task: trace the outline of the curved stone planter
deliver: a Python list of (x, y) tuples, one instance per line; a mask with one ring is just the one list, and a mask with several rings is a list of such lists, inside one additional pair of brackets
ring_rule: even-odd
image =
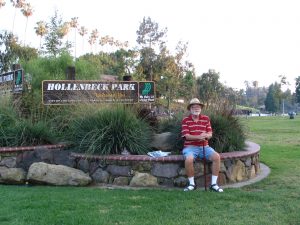
[[(165, 157), (153, 158), (147, 155), (110, 155), (104, 156), (79, 154), (66, 151), (61, 151), (66, 145), (44, 145), (46, 146), (4, 148), (0, 148), (0, 167), (13, 168), (21, 168), (27, 173), (31, 164), (35, 162), (45, 162), (51, 164), (63, 165), (79, 169), (91, 176), (94, 184), (106, 184), (140, 186), (155, 186), (182, 187), (187, 184), (187, 180), (184, 167), (184, 159), (182, 155), (173, 155)], [(260, 146), (252, 142), (247, 141), (245, 151), (239, 151), (227, 153), (221, 153), (221, 169), (218, 181), (220, 185), (229, 184), (248, 180), (255, 177), (260, 171), (259, 156)], [(203, 169), (202, 161), (195, 161), (195, 175), (197, 186), (203, 186), (204, 182)], [(211, 166), (208, 161), (208, 173), (207, 178), (210, 180)], [(0, 183), (4, 183), (0, 178)]]

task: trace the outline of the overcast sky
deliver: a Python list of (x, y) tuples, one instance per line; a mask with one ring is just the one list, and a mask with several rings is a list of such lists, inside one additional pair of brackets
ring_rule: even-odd
[[(37, 47), (39, 46), (39, 38), (35, 35), (34, 28), (39, 20), (49, 21), (56, 8), (64, 21), (68, 21), (73, 17), (78, 17), (79, 26), (84, 26), (91, 30), (98, 29), (100, 36), (109, 35), (121, 41), (129, 41), (131, 47), (136, 46), (136, 32), (143, 17), (150, 17), (154, 21), (158, 23), (161, 28), (168, 27), (167, 42), (170, 50), (174, 50), (175, 46), (178, 41), (188, 42), (188, 60), (194, 64), (198, 76), (210, 69), (214, 69), (220, 73), (220, 80), (228, 86), (239, 89), (245, 88), (244, 81), (258, 81), (259, 86), (268, 86), (276, 81), (280, 81), (279, 75), (285, 75), (291, 84), (290, 89), (294, 92), (294, 79), (300, 75), (300, 17), (299, 8), (300, 2), (296, 0), (158, 0), (105, 0), (86, 0), (82, 1), (66, 0), (28, 0), (34, 8), (33, 16), (28, 18), (28, 26), (25, 40), (25, 28), (26, 20), (19, 10), (16, 12), (14, 31), (19, 37), (20, 42), (26, 40), (26, 44)], [(13, 26), (14, 10), (9, 0), (6, 0), (6, 5), (0, 9), (0, 29), (11, 30)], [(90, 50), (87, 41), (84, 46), (86, 51)], [(82, 43), (81, 37), (77, 35), (77, 42)], [(78, 53), (82, 50), (77, 43)], [(73, 40), (70, 33), (68, 39)]]

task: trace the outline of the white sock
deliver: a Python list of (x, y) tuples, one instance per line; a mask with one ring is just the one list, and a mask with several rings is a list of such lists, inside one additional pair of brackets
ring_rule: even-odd
[(218, 176), (216, 176), (212, 175), (211, 180), (211, 185), (216, 184), (217, 184), (217, 180)]
[(189, 180), (189, 184), (191, 185), (195, 185), (194, 178), (195, 177), (190, 177), (188, 178)]

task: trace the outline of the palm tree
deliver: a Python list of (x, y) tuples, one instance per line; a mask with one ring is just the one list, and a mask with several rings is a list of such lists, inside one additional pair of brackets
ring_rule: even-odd
[(25, 4), (25, 0), (10, 0), (13, 5), (14, 8), (15, 6), (15, 9), (13, 21), (12, 34), (14, 30), (14, 26), (16, 14), (16, 11), (19, 7), (19, 9), (23, 8), (23, 7)]
[(106, 45), (107, 41), (106, 42), (106, 37), (101, 37), (99, 40), (100, 47), (101, 45), (103, 48), (102, 52), (104, 52), (104, 46)]
[[(100, 45), (104, 47), (106, 45), (110, 45), (114, 42), (111, 41), (113, 41), (112, 37), (108, 36), (110, 35), (106, 35), (102, 37), (101, 38), (99, 42)], [(108, 49), (106, 47), (106, 53)]]
[(76, 61), (76, 36), (78, 24), (78, 17), (73, 17), (72, 19), (71, 17), (70, 27), (74, 29), (75, 36), (74, 45), (74, 57)]
[(91, 49), (92, 51), (92, 47), (96, 42), (99, 36), (99, 33), (97, 29), (96, 29), (92, 30), (92, 31), (88, 41), (91, 46)]
[(62, 37), (64, 37), (69, 33), (70, 29), (70, 22), (64, 22), (60, 28), (59, 31), (59, 35)]
[(129, 46), (129, 42), (127, 41), (126, 41), (123, 43), (123, 47), (126, 48), (130, 47)]
[(5, 6), (6, 3), (5, 0), (0, 0), (0, 7), (1, 9), (4, 5)]
[(24, 45), (25, 47), (26, 39), (26, 34), (28, 21), (28, 17), (31, 16), (32, 16), (33, 12), (33, 9), (30, 3), (25, 3), (27, 4), (24, 4), (22, 9), (21, 10), (22, 13), (26, 18), (25, 34), (24, 41)]
[(48, 30), (46, 29), (48, 29), (47, 24), (43, 21), (38, 21), (36, 24), (38, 25), (35, 27), (34, 28), (37, 35), (40, 36), (40, 50), (41, 48), (41, 42), (42, 38), (46, 33), (47, 35)]
[(88, 32), (88, 30), (83, 26), (82, 25), (79, 29), (79, 33), (82, 37), (82, 52), (84, 52), (84, 37)]

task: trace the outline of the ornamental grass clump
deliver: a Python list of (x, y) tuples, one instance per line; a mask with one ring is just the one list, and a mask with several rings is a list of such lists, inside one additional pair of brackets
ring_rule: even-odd
[[(4, 147), (7, 146), (31, 146), (36, 145), (51, 144), (55, 143), (58, 139), (58, 132), (54, 128), (52, 124), (52, 120), (48, 117), (46, 113), (39, 109), (31, 110), (24, 110), (24, 107), (16, 107), (19, 106), (23, 106), (23, 104), (19, 104), (19, 102), (14, 105), (11, 99), (5, 99), (8, 101), (3, 101), (0, 110), (0, 146)], [(3, 100), (3, 98), (0, 99)]]
[(54, 131), (49, 125), (49, 123), (43, 121), (33, 122), (28, 119), (23, 119), (16, 121), (11, 121), (10, 126), (0, 126), (0, 146), (4, 147), (5, 146), (31, 146), (48, 144), (52, 144), (56, 142), (56, 136)]
[(14, 135), (11, 143), (14, 146), (31, 146), (48, 144), (52, 144), (56, 142), (56, 136), (54, 130), (50, 128), (49, 123), (48, 123), (44, 121), (33, 122), (29, 120), (24, 119), (16, 124), (12, 129), (11, 127), (11, 131)]
[(93, 111), (86, 109), (85, 116), (79, 116), (75, 117), (70, 126), (71, 134), (70, 138), (76, 149), (75, 150), (89, 154), (94, 154), (94, 153), (103, 155), (112, 154), (120, 154), (125, 149), (132, 154), (146, 154), (150, 149), (150, 143), (152, 136), (152, 132), (150, 127), (145, 121), (138, 119), (136, 115), (126, 106), (117, 106)]
[(2, 104), (0, 107), (0, 146), (2, 147), (6, 146), (10, 146), (11, 140), (13, 138), (10, 131), (12, 129), (10, 128), (13, 124), (13, 127), (17, 121), (17, 115), (13, 108), (7, 104), (3, 104), (3, 98), (1, 98)]
[(214, 147), (214, 149), (220, 153), (223, 152), (230, 152), (234, 151), (243, 150), (245, 146), (246, 135), (245, 128), (238, 117), (234, 117), (232, 114), (228, 113), (226, 114), (210, 114), (212, 129), (213, 127), (213, 137), (210, 141), (210, 145)]

